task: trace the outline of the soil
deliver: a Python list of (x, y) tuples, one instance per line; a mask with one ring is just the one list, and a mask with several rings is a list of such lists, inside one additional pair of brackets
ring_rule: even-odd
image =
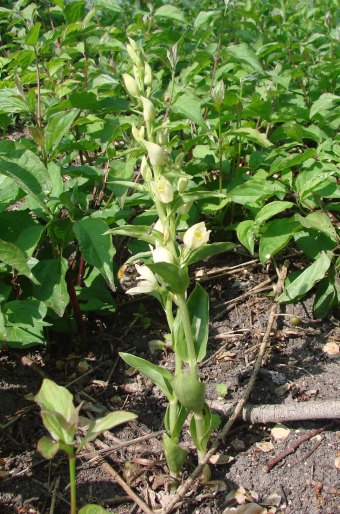
[[(127, 351), (161, 364), (172, 371), (175, 361), (170, 351), (151, 353), (147, 342), (163, 338), (167, 330), (165, 319), (158, 304), (148, 299), (129, 300), (121, 292), (118, 298), (119, 306), (114, 318), (93, 319), (88, 321), (89, 348), (83, 353), (67, 347), (67, 340), (52, 349), (40, 348), (0, 353), (0, 514), (20, 513), (65, 514), (69, 512), (68, 468), (65, 454), (59, 452), (52, 461), (45, 461), (36, 450), (37, 440), (46, 433), (32, 396), (38, 391), (44, 375), (69, 388), (78, 402), (84, 401), (81, 414), (89, 419), (113, 410), (128, 410), (138, 414), (138, 420), (103, 434), (95, 443), (96, 452), (112, 449), (119, 443), (150, 434), (150, 439), (106, 453), (105, 459), (153, 509), (159, 508), (168, 502), (168, 477), (163, 455), (160, 435), (152, 436), (153, 432), (162, 430), (166, 401), (157, 388), (140, 374), (128, 369), (118, 356), (118, 351)], [(220, 514), (226, 507), (238, 504), (229, 500), (231, 492), (238, 489), (244, 501), (258, 503), (272, 512), (292, 514), (334, 514), (339, 511), (340, 475), (335, 463), (340, 447), (340, 420), (322, 420), (284, 423), (290, 430), (286, 439), (274, 440), (270, 432), (275, 424), (251, 425), (241, 421), (235, 425), (220, 449), (226, 463), (211, 465), (213, 483), (206, 485), (198, 483), (179, 509), (179, 513)], [(298, 304), (282, 306), (273, 329), (271, 343), (250, 400), (254, 404), (287, 404), (308, 401), (339, 399), (340, 377), (339, 359), (322, 351), (328, 341), (340, 341), (337, 320), (331, 316), (321, 322), (312, 318), (312, 297)], [(250, 375), (272, 303), (268, 290), (253, 294), (229, 306), (229, 310), (221, 316), (223, 303), (237, 298), (275, 274), (256, 263), (230, 275), (223, 271), (203, 282), (210, 295), (212, 320), (207, 355), (200, 367), (201, 377), (207, 384), (207, 399), (232, 402), (241, 397)], [(140, 512), (110, 475), (100, 467), (98, 460), (89, 462), (89, 452), (85, 449), (78, 458), (77, 487), (79, 507), (88, 502), (101, 504), (110, 512), (125, 513)], [(324, 426), (324, 431), (304, 443), (267, 473), (263, 470), (266, 463), (308, 433)], [(195, 453), (185, 429), (183, 444), (191, 451), (184, 471), (184, 478), (195, 468)], [(210, 273), (226, 266), (225, 257), (205, 264), (199, 275)], [(228, 266), (234, 266), (246, 260), (240, 256), (228, 254)], [(300, 317), (302, 323), (298, 326), (291, 326), (291, 315)], [(85, 360), (90, 373), (79, 374)], [(265, 453), (263, 442), (273, 442)], [(224, 384), (228, 389), (222, 392), (219, 384)]]

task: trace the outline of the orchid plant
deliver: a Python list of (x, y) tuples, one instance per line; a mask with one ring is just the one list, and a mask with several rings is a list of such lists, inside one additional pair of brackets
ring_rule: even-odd
[[(112, 229), (107, 233), (135, 237), (150, 244), (150, 251), (147, 257), (143, 253), (144, 265), (135, 265), (138, 273), (138, 285), (126, 291), (129, 295), (150, 294), (159, 300), (165, 312), (175, 356), (175, 373), (134, 355), (124, 353), (120, 354), (127, 364), (137, 369), (150, 379), (162, 390), (169, 402), (165, 416), (164, 452), (171, 476), (178, 479), (187, 454), (180, 444), (180, 434), (185, 421), (190, 415), (190, 433), (198, 452), (199, 462), (204, 458), (214, 419), (205, 398), (205, 386), (199, 377), (198, 363), (205, 357), (208, 338), (209, 312), (209, 300), (207, 292), (197, 282), (192, 292), (188, 293), (190, 282), (188, 271), (190, 265), (210, 256), (229, 250), (235, 246), (231, 243), (209, 243), (210, 232), (203, 221), (188, 227), (184, 234), (179, 231), (188, 217), (188, 213), (194, 201), (208, 196), (223, 197), (217, 192), (202, 192), (195, 189), (192, 177), (182, 170), (183, 154), (177, 155), (175, 159), (171, 159), (170, 151), (169, 118), (165, 121), (157, 117), (155, 105), (151, 97), (152, 85), (152, 69), (145, 59), (143, 51), (134, 40), (130, 39), (126, 49), (131, 59), (133, 75), (123, 74), (123, 80), (126, 88), (136, 105), (135, 111), (141, 115), (140, 127), (132, 126), (132, 135), (144, 154), (139, 168), (143, 183), (115, 181), (149, 194), (153, 202), (157, 220), (154, 227), (125, 225)], [(174, 60), (170, 58), (176, 52), (175, 48), (167, 55), (174, 66)], [(205, 468), (204, 474), (208, 479), (209, 469)], [(141, 257), (134, 255), (129, 261)]]

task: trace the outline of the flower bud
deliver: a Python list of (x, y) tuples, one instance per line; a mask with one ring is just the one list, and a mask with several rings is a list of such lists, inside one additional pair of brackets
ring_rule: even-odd
[(139, 130), (135, 125), (134, 125), (133, 124), (131, 129), (134, 139), (138, 142), (143, 142), (144, 135), (145, 129), (143, 125)]
[(166, 92), (164, 96), (164, 101), (167, 103), (169, 103), (171, 99), (171, 96), (170, 92)]
[(135, 80), (131, 75), (125, 73), (124, 75), (123, 73), (123, 78), (125, 86), (129, 94), (133, 97), (139, 97), (140, 95), (140, 91), (136, 81)]
[(168, 129), (161, 129), (157, 132), (156, 139), (156, 140), (159, 145), (163, 145), (168, 142)]
[(139, 54), (139, 49), (137, 45), (135, 46), (135, 50), (130, 44), (126, 44), (126, 49), (134, 65), (135, 64), (139, 69), (143, 69), (143, 63), (141, 58)]
[(155, 114), (155, 109), (153, 104), (149, 99), (142, 96), (141, 95), (141, 99), (143, 104), (143, 111), (144, 121), (146, 122), (150, 122), (154, 121), (156, 113)]
[(154, 263), (156, 263), (163, 262), (172, 264), (173, 262), (173, 257), (169, 250), (164, 247), (160, 246), (156, 248), (151, 250)]
[(187, 187), (188, 183), (188, 179), (185, 177), (180, 177), (177, 184), (177, 189), (179, 193), (184, 193)]
[(152, 170), (151, 169), (147, 162), (147, 160), (145, 156), (143, 156), (140, 169), (141, 173), (142, 176), (145, 182), (150, 182), (153, 178)]
[(212, 92), (212, 97), (215, 102), (218, 106), (221, 106), (223, 104), (225, 93), (225, 86), (223, 80), (220, 80), (213, 89)]
[(203, 221), (194, 225), (187, 230), (184, 235), (183, 238), (184, 245), (189, 249), (194, 250), (206, 244), (209, 239), (209, 235), (211, 231), (207, 231), (206, 227)]
[(143, 142), (148, 152), (149, 158), (152, 166), (161, 166), (164, 164), (165, 158), (165, 153), (162, 147), (155, 143), (147, 141), (144, 140)]
[(171, 184), (165, 177), (161, 177), (157, 182), (153, 182), (153, 189), (156, 196), (161, 202), (166, 204), (172, 202), (174, 193), (173, 192), (173, 188)]
[(164, 233), (164, 228), (162, 223), (160, 219), (158, 219), (153, 228), (153, 229), (158, 231), (159, 232)]
[(147, 62), (145, 62), (144, 67), (144, 85), (147, 87), (151, 87), (152, 85), (152, 70), (150, 66)]
[(133, 49), (133, 50), (138, 51), (139, 49), (139, 48), (137, 44), (132, 38), (128, 37), (128, 38), (130, 45)]

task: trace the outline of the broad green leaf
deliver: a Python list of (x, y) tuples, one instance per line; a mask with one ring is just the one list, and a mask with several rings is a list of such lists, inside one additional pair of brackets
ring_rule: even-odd
[(44, 327), (50, 324), (43, 321), (47, 313), (47, 307), (41, 302), (35, 300), (16, 300), (6, 303), (3, 307), (3, 312), (6, 328), (6, 345), (12, 348), (23, 348), (34, 345), (46, 343), (44, 332)]
[(163, 434), (163, 447), (166, 460), (168, 467), (170, 472), (176, 475), (179, 474), (182, 468), (188, 454), (186, 450), (185, 450), (179, 445), (178, 440), (172, 438), (167, 434)]
[(0, 260), (9, 266), (13, 267), (19, 275), (23, 275), (28, 277), (33, 283), (37, 284), (39, 283), (32, 273), (27, 263), (27, 258), (24, 252), (17, 246), (15, 244), (0, 240)]
[(41, 26), (41, 23), (37, 21), (29, 31), (26, 37), (26, 39), (25, 41), (28, 46), (34, 46), (38, 40)]
[(45, 229), (44, 225), (38, 223), (33, 217), (29, 215), (28, 211), (13, 211), (2, 212), (0, 215), (0, 225), (2, 228), (2, 239), (6, 241), (14, 244), (22, 250), (27, 258), (31, 257), (40, 239), (42, 233)]
[(202, 127), (205, 127), (205, 122), (202, 115), (202, 109), (200, 100), (194, 95), (190, 93), (184, 93), (177, 97), (175, 101), (171, 106), (171, 110), (175, 113), (193, 122)]
[(300, 222), (303, 227), (321, 231), (327, 235), (336, 242), (337, 236), (336, 230), (332, 223), (328, 217), (324, 212), (320, 211), (314, 211), (306, 216), (305, 218), (301, 216), (299, 218)]
[(53, 439), (59, 442), (62, 447), (62, 443), (67, 446), (70, 446), (74, 444), (74, 439), (76, 426), (65, 419), (63, 415), (58, 412), (54, 411), (46, 410), (42, 408), (41, 413), (42, 420), (45, 427)]
[(316, 150), (314, 148), (310, 148), (303, 152), (298, 154), (288, 155), (284, 157), (278, 157), (272, 164), (270, 170), (271, 175), (275, 173), (281, 173), (285, 170), (299, 165), (307, 160), (311, 158), (316, 154)]
[(115, 12), (122, 12), (123, 10), (122, 6), (120, 6), (116, 0), (94, 0), (93, 5)]
[(79, 510), (79, 514), (109, 514), (109, 511), (108, 511), (99, 505), (93, 504), (87, 504)]
[(310, 118), (312, 118), (318, 113), (322, 115), (326, 114), (329, 109), (333, 108), (334, 104), (340, 101), (340, 97), (336, 95), (329, 93), (323, 93), (312, 105), (310, 111)]
[(186, 265), (190, 265), (201, 261), (212, 256), (229, 251), (238, 246), (234, 243), (228, 242), (224, 242), (226, 243), (220, 242), (222, 243), (213, 243), (205, 245), (191, 252), (187, 261), (186, 260)]
[(294, 205), (292, 202), (284, 201), (274, 201), (265, 205), (257, 214), (255, 218), (255, 224), (258, 228), (261, 224), (277, 214), (285, 210), (290, 208)]
[(305, 254), (308, 257), (313, 260), (317, 258), (321, 252), (332, 252), (336, 246), (336, 242), (325, 233), (315, 229), (311, 228), (310, 229), (300, 230), (293, 236), (297, 245)]
[(103, 417), (95, 420), (95, 421), (90, 423), (88, 430), (85, 436), (81, 441), (77, 449), (77, 453), (89, 442), (95, 439), (106, 430), (109, 430), (123, 423), (130, 421), (137, 418), (137, 415), (129, 412), (121, 411), (117, 411), (109, 413)]
[(143, 225), (126, 225), (109, 230), (105, 233), (115, 235), (121, 235), (129, 237), (133, 237), (151, 244), (155, 244), (156, 241), (163, 244), (163, 235), (156, 230), (151, 229), (149, 226)]
[(26, 103), (21, 96), (19, 96), (16, 90), (8, 89), (0, 89), (0, 113), (6, 113), (10, 114), (17, 113), (23, 113), (28, 112), (28, 107)]
[(290, 218), (284, 218), (270, 221), (266, 227), (264, 233), (260, 236), (259, 249), (259, 253), (260, 261), (263, 263), (272, 258), (277, 253), (285, 247), (298, 229), (300, 228), (300, 223), (294, 219)]
[(289, 284), (285, 290), (278, 299), (279, 302), (289, 302), (304, 295), (313, 288), (314, 285), (324, 277), (331, 264), (331, 262), (329, 258), (325, 252), (322, 252), (318, 258), (313, 264), (308, 267), (293, 281)]
[(227, 195), (233, 202), (238, 203), (242, 205), (251, 204), (264, 200), (276, 194), (285, 192), (286, 188), (282, 183), (276, 182), (275, 183), (267, 180), (259, 181), (251, 179), (244, 183), (237, 186), (230, 191)]
[(254, 221), (250, 220), (244, 220), (237, 225), (236, 233), (238, 238), (242, 245), (246, 247), (253, 256), (254, 254), (255, 233), (254, 230)]
[(113, 257), (115, 253), (115, 250), (111, 242), (111, 238), (108, 234), (108, 225), (104, 220), (86, 217), (74, 223), (73, 230), (78, 241), (80, 250), (85, 261), (89, 264), (97, 268), (104, 277), (112, 291), (115, 291), (115, 287), (113, 269)]
[(205, 27), (207, 23), (209, 23), (213, 18), (218, 17), (220, 16), (220, 12), (215, 10), (216, 11), (200, 11), (195, 19), (194, 24), (194, 29), (198, 29), (203, 26)]
[(62, 257), (52, 260), (42, 260), (33, 268), (33, 273), (40, 285), (35, 285), (33, 288), (33, 292), (36, 298), (42, 301), (59, 316), (62, 317), (69, 302), (69, 297), (65, 277), (68, 267), (67, 260)]
[(170, 372), (164, 368), (151, 363), (148, 361), (139, 357), (130, 354), (119, 352), (120, 357), (130, 366), (135, 368), (142, 373), (159, 387), (168, 399), (170, 401), (173, 396), (173, 391), (170, 382), (172, 376)]
[(242, 128), (235, 129), (226, 133), (227, 136), (230, 135), (238, 136), (245, 139), (253, 142), (265, 148), (273, 145), (268, 139), (265, 134), (261, 133), (259, 130), (249, 127), (240, 127)]
[(226, 52), (234, 61), (244, 63), (250, 66), (254, 71), (263, 72), (262, 67), (253, 49), (246, 43), (242, 43), (237, 45), (232, 45), (226, 48)]
[(155, 10), (154, 17), (162, 17), (167, 18), (178, 21), (186, 24), (186, 20), (183, 11), (177, 7), (172, 5), (164, 5)]
[(78, 110), (72, 110), (68, 112), (59, 112), (50, 116), (44, 133), (45, 145), (46, 151), (49, 152), (52, 147), (56, 146), (70, 129), (78, 114)]
[(39, 391), (34, 398), (35, 402), (38, 403), (42, 410), (55, 412), (64, 417), (67, 422), (72, 422), (75, 412), (75, 408), (73, 402), (73, 395), (65, 387), (57, 385), (54, 381), (45, 378)]
[(177, 294), (183, 294), (186, 290), (190, 282), (188, 274), (187, 268), (181, 268), (174, 264), (163, 262), (157, 263), (145, 263), (149, 268), (160, 277), (166, 287), (168, 287), (172, 293)]
[(53, 458), (59, 450), (59, 443), (46, 436), (43, 436), (38, 442), (37, 446), (37, 450), (41, 453), (44, 458), (49, 460)]
[(337, 303), (337, 292), (335, 283), (336, 277), (335, 278), (334, 268), (331, 268), (328, 274), (328, 276), (321, 280), (317, 288), (313, 308), (315, 316), (320, 319), (324, 318), (328, 313), (332, 306)]

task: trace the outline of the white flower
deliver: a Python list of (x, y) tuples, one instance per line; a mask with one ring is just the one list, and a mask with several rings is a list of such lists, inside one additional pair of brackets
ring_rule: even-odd
[(158, 288), (158, 283), (156, 278), (153, 272), (146, 266), (140, 266), (136, 264), (135, 266), (140, 276), (137, 279), (139, 285), (128, 290), (126, 293), (132, 295), (137, 294), (150, 293)]
[(161, 166), (164, 164), (165, 158), (165, 153), (162, 147), (155, 143), (147, 141), (144, 140), (143, 142), (148, 152), (149, 157), (150, 161), (153, 166)]
[(129, 94), (133, 97), (137, 97), (140, 95), (140, 91), (136, 81), (135, 80), (131, 75), (124, 73), (123, 76), (124, 83), (127, 90)]
[(154, 249), (151, 249), (153, 259), (154, 263), (164, 262), (172, 264), (173, 263), (173, 259), (172, 255), (168, 249), (162, 246), (159, 246)]
[(126, 45), (126, 49), (133, 63), (139, 68), (143, 69), (144, 67), (143, 62), (139, 54), (139, 49), (136, 43), (132, 40), (131, 41), (132, 44), (128, 44)]
[(165, 177), (161, 177), (158, 181), (152, 183), (154, 192), (156, 196), (161, 202), (166, 204), (172, 202), (174, 194), (172, 185), (171, 184)]
[(155, 114), (155, 109), (153, 103), (147, 98), (142, 96), (139, 98), (141, 98), (143, 105), (143, 111), (144, 121), (146, 122), (150, 122), (154, 121), (156, 113)]
[(189, 249), (194, 250), (204, 245), (208, 242), (209, 238), (210, 230), (208, 232), (204, 223), (205, 222), (201, 222), (194, 225), (187, 230), (184, 235), (183, 238), (184, 245)]

